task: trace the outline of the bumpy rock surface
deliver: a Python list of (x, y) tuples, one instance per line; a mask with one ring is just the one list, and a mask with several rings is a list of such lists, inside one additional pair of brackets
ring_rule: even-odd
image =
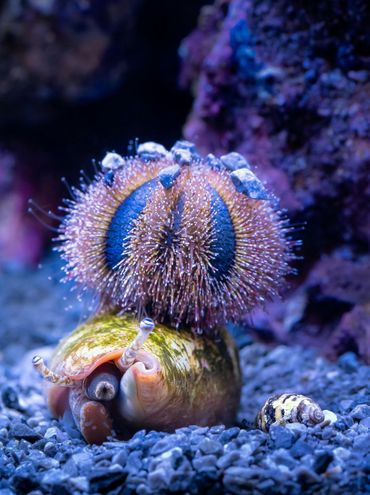
[(205, 151), (239, 150), (265, 174), (266, 180), (274, 186), (284, 206), (295, 212), (303, 209), (312, 226), (312, 233), (323, 234), (315, 239), (325, 247), (350, 238), (359, 241), (370, 240), (368, 203), (370, 196), (369, 174), (370, 152), (369, 83), (368, 58), (370, 54), (370, 38), (366, 26), (370, 18), (370, 9), (367, 2), (359, 1), (348, 4), (333, 0), (315, 5), (290, 1), (216, 0), (213, 6), (205, 6), (201, 12), (198, 29), (183, 42), (181, 53), (183, 57), (183, 84), (192, 84), (195, 91), (193, 110), (185, 127), (185, 135)]
[[(272, 349), (260, 344), (254, 344), (240, 335), (236, 336), (242, 346), (243, 390), (238, 422), (234, 427), (226, 429), (221, 425), (209, 429), (192, 426), (178, 430), (174, 434), (140, 431), (127, 442), (112, 439), (101, 446), (87, 446), (69, 421), (58, 422), (50, 417), (43, 398), (41, 380), (33, 373), (30, 362), (34, 347), (47, 346), (41, 351), (46, 358), (48, 349), (80, 320), (83, 306), (70, 305), (73, 297), (65, 286), (58, 284), (59, 266), (52, 260), (35, 273), (25, 271), (1, 276), (0, 327), (1, 360), (0, 367), (1, 410), (0, 415), (0, 495), (23, 494), (96, 494), (101, 493), (124, 494), (179, 493), (286, 494), (315, 493), (366, 494), (370, 489), (370, 368), (360, 364), (353, 353), (347, 353), (336, 363), (331, 364), (310, 350), (280, 346)], [(268, 434), (255, 429), (253, 423), (256, 412), (270, 393), (290, 391), (305, 393), (318, 401), (322, 408), (334, 411), (339, 419), (331, 426), (310, 428), (294, 424), (287, 427), (273, 426)]]
[(266, 341), (274, 340), (288, 345), (297, 344), (315, 347), (332, 360), (348, 351), (354, 351), (365, 363), (370, 363), (370, 257), (365, 255), (356, 258), (349, 254), (348, 250), (338, 250), (329, 256), (325, 256), (312, 267), (305, 280), (282, 301), (276, 301), (267, 305), (264, 311), (260, 310), (255, 311), (252, 319), (247, 315), (245, 319), (245, 326), (253, 336)]
[[(304, 267), (300, 275), (308, 271), (314, 261), (320, 260), (320, 269), (326, 272), (328, 291), (326, 295), (339, 305), (351, 297), (350, 291), (344, 287), (339, 301), (334, 289), (338, 270), (349, 273), (345, 266), (350, 261), (356, 269), (350, 284), (366, 284), (361, 267), (369, 262), (360, 258), (370, 250), (370, 215), (368, 205), (370, 201), (370, 97), (370, 74), (369, 70), (370, 38), (367, 26), (370, 19), (370, 9), (367, 1), (343, 2), (336, 0), (314, 3), (283, 0), (216, 0), (213, 5), (204, 7), (201, 12), (197, 29), (184, 40), (180, 52), (183, 59), (182, 85), (193, 88), (195, 103), (184, 129), (185, 136), (196, 143), (202, 152), (220, 153), (233, 150), (243, 153), (251, 163), (259, 167), (258, 173), (274, 190), (293, 222), (305, 222), (304, 230), (296, 234), (303, 240)], [(355, 315), (346, 314), (355, 328), (350, 336), (345, 336), (349, 323), (340, 321), (332, 324), (332, 331), (343, 336), (332, 339), (355, 341), (351, 348), (363, 356), (367, 353), (361, 339), (365, 338), (368, 346), (370, 337), (360, 314), (363, 310), (353, 301)], [(335, 355), (340, 349), (333, 344), (330, 354)], [(273, 332), (273, 321), (267, 323), (267, 330)], [(334, 321), (337, 315), (334, 310), (330, 318)], [(324, 341), (317, 337), (318, 348)], [(335, 271), (330, 270), (333, 264), (338, 264)], [(307, 291), (304, 296), (308, 299), (312, 296)], [(353, 334), (362, 335), (358, 340)], [(368, 296), (365, 305), (370, 305)], [(310, 279), (304, 287), (311, 285)]]

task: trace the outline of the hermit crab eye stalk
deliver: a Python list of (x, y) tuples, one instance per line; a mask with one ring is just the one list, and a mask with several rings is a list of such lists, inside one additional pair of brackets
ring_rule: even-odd
[(49, 382), (60, 386), (69, 387), (74, 387), (76, 384), (76, 382), (70, 378), (65, 376), (62, 376), (54, 372), (49, 368), (45, 364), (43, 358), (37, 355), (32, 358), (32, 363), (35, 369), (43, 378)]
[(155, 327), (154, 321), (150, 318), (144, 318), (140, 323), (138, 333), (134, 340), (126, 349), (120, 361), (120, 368), (125, 369), (132, 365), (134, 362), (138, 352), (142, 347)]
[(102, 169), (93, 182), (80, 191), (74, 190), (75, 199), (69, 203), (68, 213), (60, 228), (60, 250), (66, 263), (65, 270), (67, 277), (75, 279), (81, 287), (93, 289), (98, 294), (102, 309), (114, 308), (121, 312), (148, 313), (158, 322), (166, 322), (176, 327), (189, 326), (196, 330), (211, 330), (227, 321), (236, 321), (258, 304), (276, 295), (284, 277), (290, 272), (293, 242), (289, 238), (289, 226), (276, 209), (275, 202), (243, 156), (238, 153), (230, 153), (219, 158), (212, 155), (201, 157), (191, 142), (180, 141), (169, 151), (157, 143), (144, 143), (139, 146), (135, 157), (122, 157), (116, 153), (108, 153), (102, 162)]

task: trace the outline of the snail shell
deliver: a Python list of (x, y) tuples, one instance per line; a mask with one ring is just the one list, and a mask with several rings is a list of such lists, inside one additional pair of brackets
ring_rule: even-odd
[(310, 398), (303, 395), (291, 393), (284, 393), (271, 396), (267, 400), (259, 412), (256, 420), (258, 428), (268, 433), (270, 427), (273, 423), (284, 425), (288, 423), (301, 423), (310, 426), (320, 423), (324, 420), (324, 414), (319, 405)]
[[(50, 362), (51, 378), (44, 375), (51, 382), (47, 389), (48, 405), (54, 416), (62, 417), (67, 410), (71, 410), (74, 420), (88, 443), (100, 443), (115, 432), (120, 437), (142, 428), (169, 431), (189, 424), (210, 425), (222, 423), (229, 424), (233, 422), (239, 402), (241, 385), (238, 352), (234, 342), (226, 330), (220, 329), (218, 340), (198, 336), (185, 329), (179, 331), (159, 324), (136, 349), (132, 342), (138, 342), (138, 321), (130, 315), (119, 316), (101, 315), (80, 326), (60, 342)], [(34, 364), (38, 367), (39, 363), (35, 358)], [(59, 376), (59, 384), (55, 378)]]

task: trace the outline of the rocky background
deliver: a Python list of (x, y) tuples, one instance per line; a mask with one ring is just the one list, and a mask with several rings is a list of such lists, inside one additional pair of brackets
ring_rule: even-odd
[[(111, 0), (102, 3), (96, 0), (25, 0), (21, 2), (2, 1), (0, 8), (0, 267), (34, 266), (48, 247), (52, 233), (27, 213), (27, 201), (31, 196), (46, 212), (57, 208), (68, 191), (59, 180), (63, 176), (76, 185), (80, 169), (92, 176), (94, 159), (100, 160), (108, 149), (126, 153), (134, 139), (159, 141), (169, 147), (182, 134), (196, 143), (201, 152), (221, 154), (236, 149), (245, 155), (278, 198), (291, 221), (294, 236), (302, 241), (302, 248), (297, 250), (296, 273), (282, 293), (283, 298), (252, 315), (246, 315), (244, 326), (253, 337), (263, 341), (315, 346), (332, 359), (349, 349), (370, 363), (369, 293), (370, 193), (370, 64), (369, 5), (363, 0), (348, 2), (329, 0), (318, 4), (302, 1), (216, 0), (212, 5), (198, 0), (174, 3), (169, 0), (154, 4), (148, 0)], [(38, 212), (43, 222), (55, 226), (55, 221)]]
[(324, 2), (286, 1), (217, 0), (214, 4), (202, 7), (197, 27), (183, 42), (180, 49), (182, 60), (181, 84), (193, 90), (194, 98), (193, 106), (184, 128), (184, 135), (204, 151), (218, 153), (234, 150), (241, 152), (257, 167), (259, 174), (277, 195), (303, 242), (298, 263), (298, 277), (292, 280), (290, 293), (284, 295), (284, 301), (267, 308), (267, 314), (257, 313), (249, 329), (260, 338), (288, 343), (298, 342), (316, 346), (332, 358), (348, 350), (358, 353), (366, 362), (370, 363), (370, 293), (369, 289), (370, 255), (370, 35), (367, 27), (370, 20), (370, 7), (366, 1), (345, 2), (330, 0)]
[[(115, 150), (126, 155), (131, 141), (138, 137), (142, 140), (156, 140), (170, 147), (178, 139), (191, 104), (191, 93), (179, 89), (178, 82), (179, 66), (178, 47), (182, 39), (193, 27), (200, 7), (204, 2), (197, 0), (175, 2), (168, 0), (155, 3), (149, 0), (19, 0), (5, 0), (0, 3), (0, 267), (17, 267), (27, 264), (32, 266), (43, 257), (46, 249), (50, 247), (51, 232), (27, 214), (27, 201), (30, 197), (47, 211), (55, 209), (69, 192), (60, 180), (64, 175), (69, 183), (78, 184), (81, 168), (91, 177), (95, 171), (91, 160), (101, 160), (107, 151)], [(16, 233), (8, 225), (17, 225)], [(49, 224), (53, 223), (50, 219), (42, 218)]]
[[(24, 494), (149, 494), (153, 493), (362, 494), (370, 492), (370, 359), (370, 33), (370, 8), (366, 0), (311, 2), (303, 0), (228, 0), (205, 1), (95, 0), (3, 0), (0, 7), (0, 495)], [(29, 362), (36, 349), (46, 357), (58, 340), (89, 315), (89, 309), (68, 286), (60, 284), (60, 260), (50, 255), (52, 232), (27, 212), (30, 197), (47, 212), (54, 211), (68, 193), (60, 178), (76, 185), (81, 169), (92, 176), (94, 159), (101, 160), (107, 150), (124, 153), (133, 148), (132, 139), (159, 141), (169, 148), (182, 134), (205, 153), (242, 152), (279, 199), (292, 225), (292, 236), (303, 241), (295, 263), (295, 271), (280, 299), (246, 317), (240, 326), (232, 329), (241, 349), (243, 392), (237, 424), (231, 429), (189, 427), (170, 434), (140, 431), (129, 442), (110, 441), (99, 447), (86, 446), (72, 425), (51, 419), (44, 402), (41, 383), (32, 370)], [(273, 427), (268, 435), (253, 428), (255, 414), (269, 394), (278, 392), (300, 392), (309, 395), (337, 415), (337, 421), (324, 427)], [(38, 211), (42, 221), (54, 228), (57, 221)]]

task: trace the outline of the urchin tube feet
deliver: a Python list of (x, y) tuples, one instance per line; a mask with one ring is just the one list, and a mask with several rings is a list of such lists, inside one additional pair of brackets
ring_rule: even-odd
[(124, 353), (117, 364), (121, 370), (128, 369), (134, 362), (137, 356), (138, 352), (142, 347), (155, 327), (154, 321), (150, 318), (145, 318), (140, 322), (138, 334), (130, 345), (128, 345)]
[(66, 376), (62, 376), (54, 372), (49, 368), (46, 365), (42, 357), (37, 355), (32, 358), (32, 363), (37, 372), (47, 381), (56, 385), (68, 387), (73, 387), (76, 385), (76, 381)]
[(92, 400), (103, 401), (111, 401), (117, 397), (119, 390), (120, 373), (116, 366), (111, 363), (105, 363), (92, 372), (84, 381), (83, 386), (87, 397)]
[(113, 423), (110, 415), (107, 409), (102, 403), (92, 400), (86, 397), (84, 388), (80, 386), (72, 389), (69, 394), (69, 404), (74, 421), (85, 440), (89, 443), (100, 444), (104, 442), (107, 438), (113, 434)]

